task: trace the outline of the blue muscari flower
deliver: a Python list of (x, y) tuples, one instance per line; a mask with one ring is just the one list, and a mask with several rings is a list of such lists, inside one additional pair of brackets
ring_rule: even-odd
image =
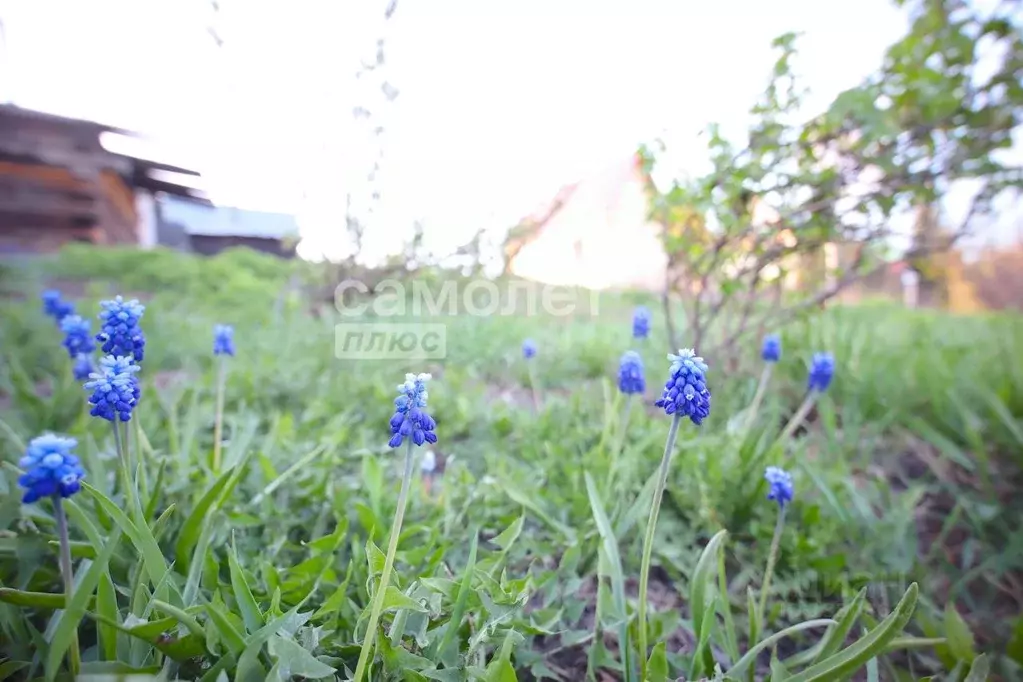
[(60, 292), (56, 290), (48, 290), (43, 292), (41, 297), (43, 302), (44, 312), (48, 316), (52, 317), (59, 323), (66, 317), (74, 312), (74, 305), (67, 301), (63, 300)]
[(101, 322), (101, 331), (95, 338), (102, 343), (102, 349), (104, 353), (115, 356), (132, 357), (135, 362), (142, 362), (144, 354), (145, 338), (139, 323), (145, 308), (135, 299), (126, 302), (120, 295), (114, 299), (100, 302), (102, 309), (99, 315)]
[(780, 360), (782, 349), (780, 336), (776, 334), (771, 334), (764, 337), (762, 347), (761, 356), (764, 361), (773, 363)]
[(711, 395), (705, 382), (705, 374), (708, 368), (702, 358), (697, 356), (692, 349), (683, 349), (676, 355), (670, 353), (667, 357), (671, 362), (669, 378), (665, 385), (662, 397), (654, 404), (664, 409), (665, 413), (670, 415), (677, 413), (690, 418), (694, 424), (699, 425), (709, 416)]
[(635, 309), (633, 319), (633, 338), (647, 338), (650, 332), (651, 314), (650, 310), (644, 306), (640, 306)]
[(436, 443), (438, 438), (435, 433), (436, 423), (426, 411), (428, 395), (426, 384), (431, 378), (431, 374), (406, 374), (406, 381), (397, 387), (399, 394), (395, 401), (395, 413), (390, 420), (390, 424), (392, 436), (389, 442), (389, 447), (396, 448), (402, 444), (404, 438), (408, 437), (417, 445), (421, 445), (425, 442)]
[(78, 355), (73, 366), (73, 376), (76, 381), (86, 381), (94, 371), (94, 366), (90, 355), (82, 353)]
[(765, 471), (764, 477), (769, 485), (769, 490), (767, 498), (777, 502), (780, 507), (784, 508), (786, 504), (793, 499), (793, 485), (792, 476), (784, 470), (778, 467), (772, 466), (768, 466)]
[(213, 351), (214, 355), (220, 355), (224, 354), (234, 356), (235, 354), (235, 348), (233, 338), (234, 331), (232, 326), (219, 324), (214, 326), (214, 340)]
[(106, 356), (100, 360), (100, 371), (92, 373), (89, 381), (84, 384), (84, 388), (93, 392), (88, 401), (93, 405), (90, 414), (113, 422), (116, 417), (125, 422), (131, 420), (131, 413), (138, 403), (141, 393), (140, 384), (136, 375), (140, 368), (130, 357), (118, 356)]
[(522, 349), (523, 355), (525, 359), (530, 359), (534, 357), (537, 353), (537, 346), (536, 342), (531, 339), (526, 339), (522, 345)]
[(825, 352), (813, 354), (812, 363), (808, 378), (808, 389), (820, 392), (826, 391), (832, 380), (834, 374), (835, 364), (833, 354)]
[(22, 498), (23, 503), (32, 503), (44, 497), (59, 495), (66, 499), (80, 490), (80, 482), (85, 476), (85, 471), (72, 451), (78, 445), (76, 440), (49, 434), (45, 434), (31, 440), (25, 454), (19, 461), (19, 467), (25, 471), (18, 479), (19, 485), (26, 489)]
[(618, 385), (621, 392), (625, 394), (642, 394), (645, 390), (645, 386), (644, 371), (642, 359), (638, 353), (630, 350), (623, 354), (620, 361), (618, 380)]
[(60, 324), (65, 336), (63, 344), (71, 358), (75, 358), (80, 355), (90, 353), (95, 349), (95, 342), (91, 333), (91, 321), (83, 318), (81, 316), (72, 314), (64, 317)]

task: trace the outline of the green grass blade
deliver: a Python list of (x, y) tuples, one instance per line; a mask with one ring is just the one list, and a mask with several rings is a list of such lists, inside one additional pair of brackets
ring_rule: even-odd
[(791, 678), (789, 682), (819, 682), (841, 678), (854, 672), (880, 653), (888, 643), (900, 633), (912, 615), (916, 605), (919, 589), (917, 583), (912, 583), (909, 588), (892, 613), (867, 635), (840, 652), (810, 667)]
[(232, 588), (233, 593), (244, 622), (246, 630), (251, 633), (256, 631), (265, 624), (263, 616), (253, 596), (237, 558), (236, 548), (232, 545), (228, 553), (229, 568)]
[(619, 629), (619, 650), (621, 654), (625, 682), (631, 682), (635, 675), (631, 661), (631, 646), (628, 634), (628, 624), (629, 620), (625, 592), (625, 580), (617, 540), (610, 522), (605, 512), (594, 482), (589, 472), (585, 472), (584, 476), (591, 509), (609, 565), (612, 593), (616, 607), (623, 621)]
[(210, 510), (221, 498), (226, 488), (233, 477), (233, 469), (228, 469), (213, 484), (200, 499), (184, 524), (179, 535), (175, 548), (175, 560), (181, 571), (187, 573), (189, 569), (191, 560), (191, 554), (201, 534), (204, 523)]
[[(728, 535), (727, 531), (722, 529), (712, 537), (701, 554), (691, 577), (689, 587), (691, 612), (694, 631), (697, 641), (703, 639), (702, 629), (705, 622), (714, 622), (705, 618), (708, 604), (707, 589), (715, 580), (715, 575), (719, 562), (719, 554)], [(704, 652), (704, 659), (703, 664), (705, 670), (713, 670), (713, 658), (708, 647)]]
[(83, 482), (82, 487), (104, 510), (130, 539), (143, 559), (143, 564), (152, 584), (158, 589), (157, 595), (166, 600), (167, 585), (165, 581), (169, 568), (165, 558), (159, 546), (148, 525), (137, 526), (125, 515), (123, 511), (108, 498), (96, 489)]
[(862, 588), (849, 604), (845, 605), (836, 613), (835, 618), (837, 625), (833, 628), (829, 628), (822, 640), (820, 649), (817, 654), (810, 662), (812, 664), (817, 663), (831, 656), (839, 650), (858, 619), (865, 604), (866, 588)]
[(469, 555), (453, 608), (442, 638), (437, 648), (436, 652), (444, 664), (449, 667), (454, 667), (458, 657), (458, 646), (451, 647), (456, 633), (459, 629), (466, 610), (469, 596), (472, 590), (472, 578), (474, 573), (478, 546), (478, 531), (474, 528), (471, 535)]
[(762, 640), (748, 650), (744, 656), (726, 672), (729, 678), (739, 679), (743, 672), (754, 663), (759, 654), (765, 649), (784, 638), (805, 630), (835, 625), (835, 621), (828, 619), (817, 619), (803, 622), (784, 629)]
[(64, 655), (77, 633), (78, 626), (85, 614), (89, 603), (102, 575), (115, 551), (120, 541), (121, 532), (115, 532), (110, 538), (80, 580), (71, 599), (50, 639), (44, 666), (45, 676), (48, 682), (52, 682), (55, 678)]
[(986, 654), (980, 654), (973, 662), (964, 682), (986, 682), (988, 678), (990, 670), (990, 662)]

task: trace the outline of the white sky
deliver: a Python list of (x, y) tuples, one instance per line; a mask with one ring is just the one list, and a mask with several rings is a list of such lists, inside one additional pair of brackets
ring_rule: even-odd
[[(400, 0), (388, 29), (384, 75), (401, 93), (382, 119), (387, 143), (380, 177), (383, 199), (366, 246), (383, 252), (398, 247), (417, 218), (438, 248), (463, 242), (480, 227), (509, 226), (564, 185), (629, 156), (640, 143), (666, 131), (680, 165), (697, 172), (706, 154), (696, 132), (716, 120), (735, 134), (746, 124), (746, 111), (765, 84), (773, 59), (769, 42), (782, 31), (804, 31), (797, 68), (813, 92), (806, 107), (813, 112), (878, 67), (884, 49), (907, 31), (906, 18), (887, 0), (815, 0), (513, 0)], [(306, 236), (341, 234), (344, 228), (345, 193), (365, 176), (373, 157), (364, 131), (353, 122), (351, 108), (360, 104), (373, 110), (382, 99), (372, 83), (354, 81), (360, 58), (372, 56), (386, 2), (379, 0), (223, 0), (217, 17), (206, 0), (0, 0), (8, 47), (0, 69), (0, 97), (26, 107), (115, 124), (146, 133), (159, 141), (163, 159), (202, 171), (211, 197), (220, 204), (297, 213)], [(206, 29), (214, 21), (225, 45), (218, 49)]]

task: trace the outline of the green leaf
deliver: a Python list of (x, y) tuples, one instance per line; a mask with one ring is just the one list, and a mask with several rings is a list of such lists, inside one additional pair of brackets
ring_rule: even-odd
[(907, 649), (932, 648), (941, 645), (946, 644), (945, 638), (937, 638), (897, 637), (887, 644), (883, 651), (884, 654)]
[[(119, 618), (115, 587), (109, 570), (105, 570), (102, 574), (97, 588), (96, 609), (98, 614), (112, 622), (117, 623)], [(117, 660), (117, 628), (102, 622), (97, 627), (100, 641), (100, 649), (105, 660)]]
[[(151, 603), (152, 607), (156, 610), (167, 614), (172, 618), (186, 627), (190, 632), (199, 636), (204, 636), (204, 630), (192, 616), (186, 611), (170, 604), (159, 600), (154, 599)], [(202, 607), (193, 607), (194, 610)]]
[(945, 608), (944, 619), (944, 629), (949, 651), (957, 661), (972, 662), (975, 656), (974, 639), (971, 631), (952, 603), (948, 603)]
[(1023, 665), (1023, 617), (1016, 619), (1013, 630), (1013, 634), (1007, 646), (1006, 653), (1010, 658), (1021, 665)]
[[(163, 583), (169, 569), (161, 550), (149, 527), (144, 522), (141, 527), (135, 525), (124, 513), (121, 509), (102, 493), (88, 484), (83, 482), (82, 487), (104, 510), (130, 539), (143, 559), (143, 564), (154, 588), (158, 588)], [(161, 588), (157, 594), (165, 589)]]
[(66, 603), (65, 595), (62, 593), (57, 594), (51, 593), (31, 592), (19, 590), (11, 588), (0, 588), (0, 602), (8, 603), (19, 606), (24, 606), (49, 609), (63, 609)]
[(371, 577), (382, 573), (386, 558), (383, 552), (375, 544), (372, 540), (367, 540), (366, 548), (367, 562)]
[(748, 650), (740, 660), (727, 671), (728, 677), (738, 679), (747, 668), (754, 663), (760, 652), (782, 639), (804, 630), (834, 625), (835, 621), (828, 619), (817, 619), (803, 622), (782, 630), (762, 640)]
[(55, 678), (65, 653), (73, 640), (77, 636), (78, 626), (87, 609), (87, 605), (120, 541), (121, 533), (116, 531), (110, 538), (80, 580), (50, 640), (44, 666), (45, 677), (50, 682)]
[(855, 672), (869, 660), (879, 654), (889, 642), (899, 634), (909, 620), (915, 608), (919, 589), (914, 581), (891, 614), (882, 621), (873, 631), (842, 651), (804, 670), (791, 678), (788, 682), (814, 682), (838, 679)]
[(268, 649), (271, 656), (275, 657), (282, 679), (289, 679), (295, 676), (299, 676), (309, 679), (319, 679), (335, 675), (335, 669), (313, 657), (311, 653), (292, 640), (275, 635), (268, 640)]
[(986, 654), (981, 654), (975, 658), (967, 676), (964, 682), (984, 682), (988, 679), (990, 668), (990, 662)]
[[(719, 554), (728, 535), (727, 531), (722, 529), (712, 537), (701, 554), (690, 580), (690, 604), (694, 633), (698, 641), (704, 638), (701, 631), (705, 622), (708, 622), (705, 616), (708, 604), (707, 591), (708, 585), (713, 586), (719, 561)], [(714, 664), (712, 654), (709, 647), (704, 651), (704, 669), (712, 670)]]
[(215, 504), (222, 498), (222, 494), (229, 494), (231, 490), (226, 490), (229, 483), (233, 486), (238, 480), (234, 478), (234, 469), (228, 469), (220, 477), (206, 492), (196, 505), (182, 527), (175, 548), (175, 561), (182, 573), (187, 573), (191, 559), (191, 552), (197, 543), (208, 514)]
[(773, 651), (770, 664), (771, 676), (771, 682), (781, 682), (788, 679), (790, 677), (790, 673), (784, 664), (776, 657), (776, 651)]
[[(619, 627), (618, 640), (625, 680), (629, 682), (634, 676), (634, 667), (631, 662), (631, 649), (628, 626), (629, 621), (625, 591), (625, 579), (617, 539), (602, 504), (595, 484), (589, 472), (585, 472), (584, 477), (591, 508), (601, 540), (603, 551), (608, 561), (612, 592), (616, 609), (623, 621)], [(595, 627), (600, 627), (598, 622)]]
[(667, 682), (668, 670), (668, 664), (666, 656), (665, 642), (661, 641), (654, 646), (648, 661), (647, 670), (647, 682)]
[(862, 588), (849, 604), (845, 605), (836, 613), (835, 618), (837, 625), (827, 631), (822, 639), (821, 648), (811, 663), (816, 663), (831, 656), (839, 650), (846, 640), (847, 636), (858, 619), (864, 607), (866, 594), (866, 588)]
[(243, 637), (220, 606), (214, 603), (207, 603), (205, 606), (207, 613), (222, 641), (227, 647), (230, 652), (236, 656), (242, 653), (245, 648), (245, 641)]
[(517, 682), (517, 677), (514, 668), (510, 662), (505, 660), (498, 660), (487, 670), (486, 682)]
[(17, 672), (29, 666), (28, 662), (8, 660), (0, 664), (0, 682), (1, 682)]
[(250, 633), (255, 632), (265, 624), (264, 619), (247, 583), (242, 569), (237, 558), (236, 548), (232, 545), (228, 553), (229, 569), (233, 593), (244, 622), (246, 630)]
[(523, 528), (525, 516), (521, 514), (517, 519), (510, 524), (506, 529), (492, 539), (491, 542), (500, 547), (503, 551), (507, 552), (519, 536)]
[(715, 624), (715, 609), (707, 609), (703, 615), (703, 620), (698, 629), (699, 633), (698, 642), (691, 661), (690, 678), (695, 678), (699, 675), (713, 670), (713, 658), (710, 643)]
[(428, 612), (427, 608), (423, 606), (420, 602), (404, 594), (396, 587), (392, 585), (388, 585), (384, 598), (382, 612), (385, 612), (392, 609), (406, 609), (419, 612)]
[(436, 649), (441, 661), (446, 665), (453, 666), (457, 659), (458, 647), (450, 647), (453, 639), (461, 624), (472, 588), (472, 578), (475, 567), (478, 544), (478, 531), (474, 527), (471, 534), (469, 555), (451, 614), (445, 627), (444, 633)]

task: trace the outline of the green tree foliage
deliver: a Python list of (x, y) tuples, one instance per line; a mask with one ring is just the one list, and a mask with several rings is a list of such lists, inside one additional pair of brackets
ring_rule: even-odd
[[(701, 344), (705, 353), (730, 349), (744, 334), (783, 322), (826, 301), (859, 277), (883, 264), (883, 253), (894, 234), (892, 217), (920, 206), (938, 206), (952, 188), (967, 185), (973, 192), (964, 222), (948, 227), (939, 238), (916, 240), (906, 257), (911, 259), (947, 249), (992, 209), (992, 199), (1005, 190), (1018, 190), (1023, 174), (1004, 158), (1023, 111), (1023, 41), (1018, 21), (1020, 1), (1004, 2), (988, 14), (958, 0), (919, 0), (903, 3), (912, 18), (910, 33), (890, 47), (880, 68), (863, 83), (840, 94), (826, 111), (806, 121), (798, 118), (803, 94), (791, 70), (797, 35), (786, 34), (773, 41), (779, 53), (767, 88), (751, 110), (753, 120), (743, 146), (734, 146), (712, 125), (708, 141), (713, 171), (660, 192), (651, 184), (652, 214), (665, 228), (665, 245), (680, 277), (668, 281), (668, 293), (680, 294), (687, 313), (687, 342)], [(708, 229), (677, 230), (678, 216), (686, 214), (705, 218)], [(657, 155), (645, 147), (641, 152), (649, 169)]]

